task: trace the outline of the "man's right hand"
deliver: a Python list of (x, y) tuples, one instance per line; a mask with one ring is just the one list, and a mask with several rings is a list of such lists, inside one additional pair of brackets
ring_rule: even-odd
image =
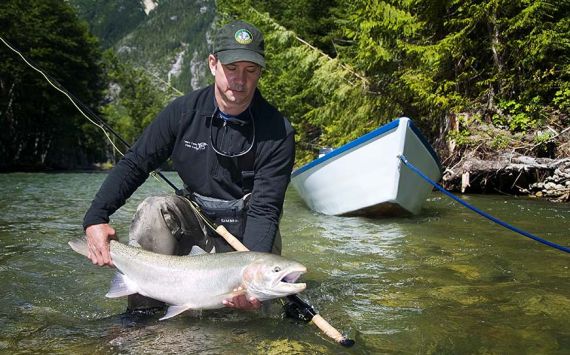
[(102, 266), (106, 265), (113, 266), (113, 264), (110, 255), (110, 239), (116, 239), (116, 234), (114, 229), (108, 224), (98, 224), (94, 225), (88, 226), (85, 231), (89, 252), (88, 257), (93, 263)]

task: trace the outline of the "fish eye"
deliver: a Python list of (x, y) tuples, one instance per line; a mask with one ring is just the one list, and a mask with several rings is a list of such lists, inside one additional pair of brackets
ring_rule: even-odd
[(273, 270), (275, 272), (280, 272), (281, 271), (281, 267), (277, 266), (275, 266)]

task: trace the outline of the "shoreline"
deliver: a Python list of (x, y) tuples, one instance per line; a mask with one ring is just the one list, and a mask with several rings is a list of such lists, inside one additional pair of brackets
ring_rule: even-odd
[(492, 193), (543, 198), (557, 202), (570, 202), (570, 158), (553, 159), (547, 158), (538, 158), (512, 153), (503, 153), (491, 159), (482, 159), (471, 154), (464, 157), (452, 167), (445, 167), (441, 183), (446, 190), (463, 193)]
[[(454, 166), (443, 166), (443, 177), (438, 183), (447, 190), (453, 193), (484, 194), (499, 194), (515, 196), (525, 196), (535, 198), (541, 198), (557, 202), (570, 202), (570, 158), (553, 159), (532, 157), (513, 153), (501, 153), (496, 157), (483, 159), (476, 156), (473, 151), (463, 156)], [(67, 169), (29, 169), (6, 171), (0, 171), (0, 174), (25, 173), (63, 174), (84, 173), (93, 173), (97, 174), (109, 172), (111, 168), (108, 164), (104, 167), (98, 166), (91, 168)], [(161, 172), (175, 172), (175, 170), (160, 169)]]

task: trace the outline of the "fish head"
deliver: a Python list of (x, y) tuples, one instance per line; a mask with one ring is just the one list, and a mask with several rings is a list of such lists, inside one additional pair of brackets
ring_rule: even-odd
[(272, 254), (268, 253), (250, 263), (244, 270), (242, 284), (246, 290), (248, 295), (256, 298), (260, 301), (283, 297), (303, 291), (306, 287), (306, 283), (296, 283), (300, 276), (307, 271), (305, 266), (297, 262)]

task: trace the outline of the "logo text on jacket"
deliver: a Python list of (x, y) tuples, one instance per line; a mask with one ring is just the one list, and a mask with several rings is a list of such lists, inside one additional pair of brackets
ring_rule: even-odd
[(185, 147), (190, 148), (191, 148), (198, 151), (201, 150), (205, 150), (207, 146), (207, 143), (203, 142), (192, 142), (185, 140), (184, 141)]

